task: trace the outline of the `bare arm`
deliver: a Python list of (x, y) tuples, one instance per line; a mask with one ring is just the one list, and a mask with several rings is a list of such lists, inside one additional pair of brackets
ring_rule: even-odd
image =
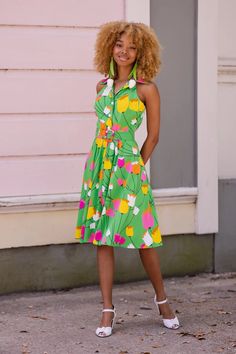
[(147, 162), (159, 140), (160, 120), (160, 96), (159, 91), (155, 83), (149, 83), (141, 86), (139, 91), (140, 93), (140, 97), (144, 102), (146, 106), (147, 126), (147, 136), (140, 151), (144, 164)]

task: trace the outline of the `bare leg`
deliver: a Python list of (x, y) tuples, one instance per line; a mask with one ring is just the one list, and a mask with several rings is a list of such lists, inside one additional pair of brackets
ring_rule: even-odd
[[(103, 301), (103, 308), (112, 308), (112, 289), (114, 273), (114, 251), (113, 247), (104, 245), (102, 246), (97, 246), (97, 261), (99, 277), (100, 287), (102, 295)], [(101, 321), (99, 327), (106, 326), (111, 326), (111, 321), (114, 315), (112, 312), (103, 312)]]
[[(154, 248), (148, 248), (146, 249), (139, 249), (139, 252), (142, 263), (147, 273), (154, 288), (156, 295), (158, 301), (162, 301), (166, 298), (166, 294), (164, 288), (163, 280), (161, 272), (160, 265), (159, 256)], [(175, 317), (175, 316), (172, 311), (168, 302), (167, 303), (159, 305), (160, 310), (162, 315), (163, 315), (163, 318), (170, 319)]]

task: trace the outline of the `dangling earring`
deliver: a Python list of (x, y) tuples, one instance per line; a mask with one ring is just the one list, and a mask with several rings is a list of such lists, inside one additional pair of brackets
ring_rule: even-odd
[(136, 81), (137, 79), (137, 59), (136, 61), (132, 69), (132, 70), (129, 75), (128, 78), (129, 79), (133, 77)]
[(114, 78), (115, 74), (115, 70), (114, 59), (112, 55), (110, 62), (109, 77), (110, 78)]
[(137, 59), (128, 77), (129, 81), (129, 88), (133, 88), (136, 84), (137, 76)]

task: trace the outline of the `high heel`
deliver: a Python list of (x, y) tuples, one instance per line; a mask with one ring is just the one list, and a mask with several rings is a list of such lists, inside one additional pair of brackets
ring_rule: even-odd
[[(178, 329), (180, 326), (179, 321), (176, 315), (173, 319), (162, 319), (163, 321), (164, 326), (170, 329)], [(156, 305), (159, 311), (160, 316), (161, 315), (161, 311), (160, 310), (159, 305), (166, 303), (168, 301), (167, 297), (165, 300), (161, 301), (157, 301), (156, 294), (155, 294), (154, 298), (154, 302)]]
[(108, 326), (98, 327), (95, 332), (97, 336), (102, 337), (107, 337), (111, 335), (112, 333), (113, 328), (116, 315), (116, 311), (114, 305), (112, 305), (113, 307), (113, 309), (103, 309), (102, 312), (113, 312), (114, 314), (114, 315), (111, 321), (111, 326)]

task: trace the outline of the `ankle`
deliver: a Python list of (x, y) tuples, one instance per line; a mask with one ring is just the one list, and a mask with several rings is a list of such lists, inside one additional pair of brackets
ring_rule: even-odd
[(159, 303), (159, 301), (164, 301), (167, 297), (165, 293), (156, 293), (156, 299)]
[(104, 301), (103, 305), (103, 309), (113, 309), (114, 307), (112, 303), (105, 303)]

